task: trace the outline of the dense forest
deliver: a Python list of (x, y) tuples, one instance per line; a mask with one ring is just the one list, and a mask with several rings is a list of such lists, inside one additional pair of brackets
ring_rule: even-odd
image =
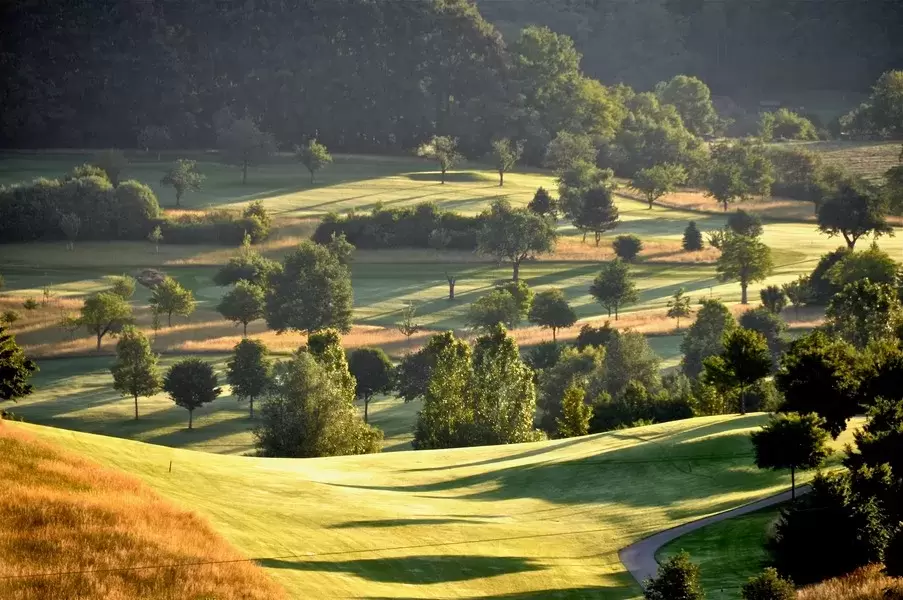
[[(217, 119), (249, 116), (287, 148), (315, 136), (337, 151), (398, 151), (412, 148), (435, 133), (453, 134), (467, 153), (485, 152), (492, 137), (502, 135), (528, 140), (541, 149), (560, 129), (577, 130), (607, 138), (624, 115), (613, 99), (622, 93), (608, 86), (622, 81), (642, 90), (682, 72), (701, 76), (721, 95), (782, 88), (866, 90), (882, 71), (903, 62), (903, 47), (890, 37), (903, 26), (903, 4), (895, 1), (849, 2), (705, 0), (577, 1), (422, 0), (401, 2), (389, 0), (197, 0), (26, 0), (0, 4), (0, 147), (138, 147), (142, 132), (164, 132), (171, 147), (210, 147), (216, 143)], [(530, 23), (546, 25), (577, 40), (539, 35), (523, 38), (518, 29)]]

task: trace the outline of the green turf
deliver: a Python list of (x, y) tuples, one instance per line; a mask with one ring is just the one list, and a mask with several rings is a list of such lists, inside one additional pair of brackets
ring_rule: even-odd
[(305, 460), (264, 459), (215, 455), (31, 425), (15, 424), (107, 464), (137, 475), (171, 499), (198, 512), (241, 551), (259, 561), (296, 598), (636, 598), (640, 592), (617, 558), (617, 550), (654, 532), (775, 493), (788, 484), (788, 474), (754, 468), (748, 434), (764, 422), (764, 414), (741, 417), (708, 417), (572, 439), (532, 444)]
[(691, 560), (700, 566), (703, 586), (708, 600), (732, 600), (739, 597), (740, 588), (748, 579), (757, 575), (768, 565), (768, 555), (765, 547), (770, 531), (780, 514), (780, 508), (773, 507), (710, 525), (685, 535), (663, 546), (655, 556), (660, 562), (684, 550), (690, 554)]

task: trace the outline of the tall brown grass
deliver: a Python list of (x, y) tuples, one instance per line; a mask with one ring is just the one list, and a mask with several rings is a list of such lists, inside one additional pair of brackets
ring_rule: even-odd
[(880, 566), (873, 566), (858, 570), (846, 576), (832, 579), (802, 588), (798, 592), (798, 600), (903, 600), (903, 579), (889, 577), (881, 573)]
[[(147, 599), (164, 600), (268, 600), (286, 597), (255, 563), (246, 562), (199, 517), (172, 506), (134, 478), (97, 465), (35, 439), (12, 424), (0, 422), (0, 555), (0, 598), (8, 600), (90, 599), (121, 600)], [(238, 561), (221, 564), (145, 569), (139, 567), (202, 562), (207, 561)], [(15, 577), (25, 575), (60, 572), (82, 572), (77, 574), (36, 577)]]

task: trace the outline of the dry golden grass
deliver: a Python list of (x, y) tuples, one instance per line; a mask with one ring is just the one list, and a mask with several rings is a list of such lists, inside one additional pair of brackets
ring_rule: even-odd
[(846, 576), (829, 580), (802, 588), (798, 592), (798, 600), (898, 600), (903, 598), (903, 579), (889, 577), (881, 573), (880, 566), (873, 566), (858, 570)]
[[(729, 206), (729, 212), (739, 208), (764, 218), (777, 220), (815, 222), (815, 208), (814, 203), (783, 198), (757, 198), (735, 205)], [(702, 191), (689, 189), (667, 195), (655, 205), (674, 209), (712, 214), (724, 214), (720, 204), (710, 197), (705, 196)], [(622, 194), (628, 197), (638, 199), (628, 191)]]
[[(11, 600), (81, 599), (130, 600), (141, 598), (164, 600), (268, 600), (285, 598), (284, 593), (253, 562), (247, 562), (208, 526), (205, 520), (174, 507), (136, 479), (102, 467), (31, 437), (28, 433), (0, 422), (0, 450), (4, 458), (0, 465), (0, 577), (0, 597)], [(193, 565), (180, 568), (143, 568), (153, 566), (206, 562), (227, 561), (222, 564)], [(64, 572), (73, 574), (27, 578), (22, 576)]]

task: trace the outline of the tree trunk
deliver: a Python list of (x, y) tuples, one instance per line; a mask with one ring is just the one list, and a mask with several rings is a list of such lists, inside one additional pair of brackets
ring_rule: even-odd
[(246, 338), (247, 336), (247, 328), (248, 324), (249, 323), (245, 322), (243, 324), (243, 337)]
[(455, 298), (455, 292), (456, 278), (451, 276), (447, 275), (448, 287), (449, 287), (448, 298), (449, 301), (453, 301)]
[(368, 411), (370, 398), (366, 397), (364, 399), (365, 409), (364, 420), (367, 425), (369, 423), (368, 416)]
[(598, 247), (600, 242), (601, 237), (601, 233), (600, 232), (596, 232), (594, 233), (595, 239), (595, 246)]
[(171, 329), (172, 325), (171, 321), (172, 311), (168, 312), (168, 327), (170, 327)]
[(517, 282), (518, 280), (519, 282), (519, 274), (520, 262), (516, 260), (513, 264), (513, 281)]
[(727, 212), (728, 208), (728, 201), (726, 200), (722, 202), (723, 206), (723, 211), (726, 212)]
[(247, 180), (247, 174), (248, 166), (247, 162), (243, 162), (242, 165), (242, 185), (245, 185)]
[(314, 171), (312, 170), (310, 170), (310, 184), (313, 185), (314, 183)]
[(499, 187), (503, 187), (504, 181), (504, 171), (500, 170), (499, 171)]
[(97, 348), (96, 346), (97, 351), (100, 351), (101, 347), (101, 342), (103, 334), (98, 333), (97, 336)]
[(741, 304), (745, 305), (748, 304), (748, 300), (747, 291), (748, 283), (744, 282), (741, 282)]
[(746, 415), (746, 391), (745, 386), (741, 386), (740, 393), (740, 415)]
[(680, 329), (680, 318), (678, 315), (677, 320), (677, 330), (679, 333)]
[(615, 305), (614, 309), (615, 313), (615, 320), (618, 321), (619, 319), (619, 309), (618, 305)]
[(792, 501), (795, 501), (795, 466), (791, 466), (791, 476), (792, 484), (791, 497)]
[(193, 409), (189, 411), (189, 424), (188, 429), (191, 430), (193, 429)]
[(553, 338), (553, 342), (557, 342), (557, 329), (556, 327), (552, 327)]
[(445, 180), (446, 170), (447, 169), (443, 168), (441, 170), (441, 184), (445, 185)]
[(650, 210), (653, 208), (653, 204), (654, 200), (651, 196), (647, 198), (648, 202), (648, 210)]
[(857, 240), (855, 239), (850, 238), (846, 233), (843, 233), (843, 236), (849, 250), (853, 251)]
[(138, 412), (138, 394), (134, 394), (134, 404), (135, 420), (138, 420), (139, 417)]
[(249, 398), (250, 414), (250, 418), (253, 419), (254, 417), (254, 398), (253, 396)]
[(182, 205), (180, 204), (181, 198), (181, 194), (177, 189), (176, 194), (176, 208), (178, 208)]

